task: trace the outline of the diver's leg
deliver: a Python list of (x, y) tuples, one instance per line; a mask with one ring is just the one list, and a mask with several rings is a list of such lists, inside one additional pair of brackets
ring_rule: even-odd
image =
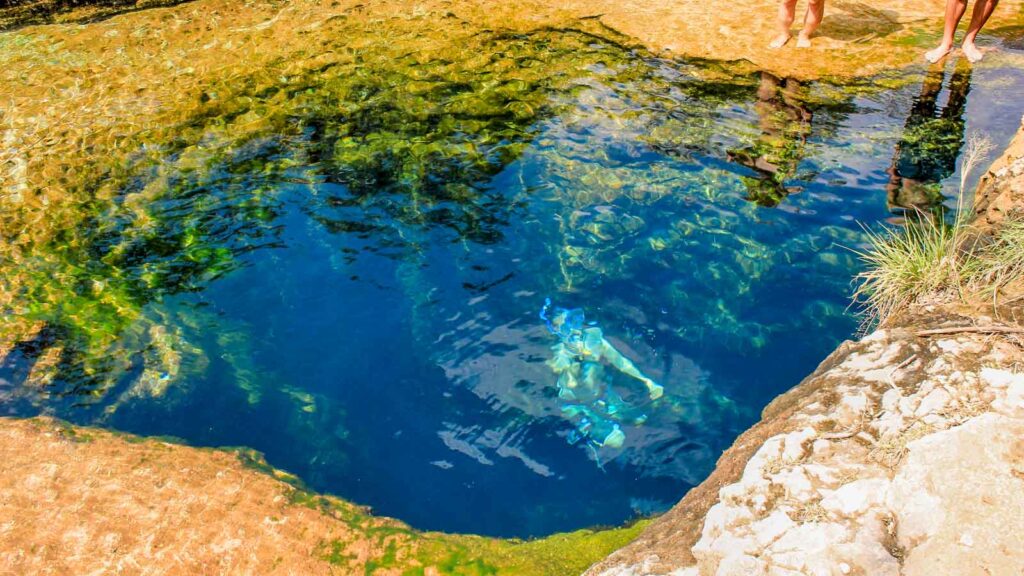
[(600, 398), (605, 387), (605, 370), (603, 365), (593, 362), (584, 362), (581, 371), (580, 386), (585, 392), (585, 396), (582, 394), (579, 395), (587, 400)]
[(601, 444), (603, 447), (616, 448), (620, 448), (624, 445), (625, 435), (623, 431), (615, 424), (612, 431), (604, 437), (604, 439)]
[(635, 409), (625, 401), (620, 396), (605, 379), (606, 374), (603, 365), (595, 363), (586, 363), (583, 370), (583, 379), (588, 392), (594, 395), (590, 406), (597, 412), (616, 422), (635, 424), (641, 423), (647, 419), (642, 411)]
[(562, 407), (562, 414), (575, 424), (575, 428), (567, 439), (570, 444), (575, 444), (587, 438), (599, 447), (619, 448), (624, 444), (625, 436), (617, 423), (609, 419), (599, 412), (583, 405), (567, 405)]
[(585, 417), (584, 407), (577, 404), (566, 404), (561, 406), (560, 410), (563, 417), (575, 423), (580, 417)]
[(560, 399), (567, 401), (573, 401), (577, 399), (575, 392), (578, 386), (578, 382), (572, 370), (564, 370), (559, 376), (557, 381), (558, 395)]
[(594, 443), (601, 447), (618, 448), (624, 445), (625, 435), (617, 423), (613, 421), (595, 414), (592, 427), (589, 432), (590, 436)]
[(575, 429), (571, 431), (567, 439), (569, 444), (575, 444), (589, 436), (592, 431), (594, 420), (594, 414), (585, 406), (577, 404), (566, 404), (561, 407), (561, 412), (563, 417), (572, 423)]
[(607, 408), (606, 412), (610, 418), (618, 422), (626, 423), (634, 425), (638, 425), (644, 423), (647, 417), (643, 410), (632, 405), (627, 402), (609, 385), (604, 393), (603, 400)]
[(604, 393), (611, 388), (606, 385), (604, 365), (593, 362), (585, 362), (582, 369), (581, 385), (594, 400), (592, 404), (583, 408), (586, 413), (586, 419), (591, 425), (588, 431), (590, 438), (600, 447), (619, 448), (624, 444), (625, 436), (617, 422), (608, 414), (609, 406)]

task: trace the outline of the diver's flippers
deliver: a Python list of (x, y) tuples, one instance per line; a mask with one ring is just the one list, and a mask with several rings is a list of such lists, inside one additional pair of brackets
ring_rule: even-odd
[(613, 429), (603, 440), (599, 445), (602, 447), (619, 448), (624, 444), (625, 438), (624, 432), (616, 425)]

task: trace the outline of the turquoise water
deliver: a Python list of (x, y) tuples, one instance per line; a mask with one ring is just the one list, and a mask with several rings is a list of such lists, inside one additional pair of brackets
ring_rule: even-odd
[[(876, 226), (912, 207), (933, 211), (951, 203), (964, 136), (979, 129), (1001, 145), (1010, 139), (1024, 105), (1005, 95), (1023, 93), (1024, 71), (1003, 66), (899, 74), (851, 86), (783, 80), (706, 63), (655, 59), (586, 37), (494, 37), (493, 56), (471, 79), (442, 74), (448, 64), (417, 64), (424, 88), (382, 73), (354, 80), (341, 69), (251, 95), (190, 124), (197, 141), (140, 152), (115, 199), (90, 215), (76, 253), (94, 288), (79, 293), (100, 300), (95, 284), (116, 278), (139, 313), (119, 323), (109, 347), (76, 349), (74, 314), (29, 307), (50, 322), (40, 335), (18, 344), (0, 366), (0, 387), (8, 414), (46, 414), (148, 435), (169, 435), (202, 446), (245, 445), (264, 452), (272, 465), (293, 472), (314, 489), (331, 492), (422, 528), (510, 536), (535, 536), (662, 512), (710, 472), (717, 457), (774, 397), (806, 376), (858, 323), (848, 307), (862, 225)], [(627, 440), (620, 449), (570, 441), (575, 426), (562, 416), (555, 375), (545, 363), (557, 341), (537, 315), (546, 297), (561, 306), (583, 308), (615, 347), (664, 388), (666, 397), (651, 402), (638, 382), (609, 369), (606, 382), (648, 418), (642, 425), (621, 424)], [(544, 67), (570, 53), (582, 63), (556, 79), (494, 79), (503, 62)], [(264, 132), (231, 136), (231, 122), (282, 99), (288, 103)], [(37, 358), (54, 345), (66, 346), (51, 381), (42, 389), (28, 385)]]

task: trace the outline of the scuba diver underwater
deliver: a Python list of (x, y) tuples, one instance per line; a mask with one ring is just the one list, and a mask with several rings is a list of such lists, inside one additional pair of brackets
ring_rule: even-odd
[(540, 314), (550, 333), (558, 337), (560, 341), (551, 348), (554, 354), (547, 364), (558, 376), (557, 385), (559, 398), (565, 402), (561, 409), (562, 415), (576, 426), (568, 438), (571, 445), (584, 440), (597, 447), (620, 448), (624, 443), (626, 437), (620, 425), (640, 425), (648, 419), (641, 409), (626, 402), (613, 388), (605, 370), (604, 362), (644, 384), (652, 401), (662, 398), (664, 388), (639, 371), (637, 367), (604, 338), (602, 330), (593, 323), (586, 324), (582, 309), (554, 308), (551, 313), (551, 300), (547, 298)]

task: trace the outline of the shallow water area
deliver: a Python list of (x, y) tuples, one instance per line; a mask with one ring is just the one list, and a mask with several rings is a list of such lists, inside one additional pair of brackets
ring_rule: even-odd
[[(350, 58), (304, 76), (256, 82), (231, 94), (211, 89), (174, 139), (140, 147), (110, 174), (106, 191), (75, 207), (54, 234), (0, 260), (17, 284), (18, 299), (6, 305), (5, 314), (34, 320), (42, 327), (15, 342), (0, 366), (0, 391), (7, 414), (52, 413), (66, 419), (149, 435), (170, 435), (201, 446), (251, 446), (306, 483), (425, 529), (530, 537), (592, 525), (610, 525), (664, 510), (709, 473), (717, 457), (772, 399), (811, 371), (858, 323), (847, 307), (862, 231), (909, 209), (940, 210), (955, 196), (958, 158), (966, 135), (980, 130), (999, 145), (1009, 140), (1024, 106), (1009, 96), (1024, 91), (1024, 74), (1012, 49), (991, 64), (901, 73), (859, 83), (799, 82), (737, 71), (718, 63), (659, 59), (571, 29), (520, 35), (480, 34), (462, 55), (390, 54), (380, 41), (354, 48)], [(547, 297), (558, 306), (581, 308), (620, 352), (665, 389), (665, 397), (651, 401), (640, 382), (609, 367), (602, 379), (647, 419), (641, 424), (619, 420), (626, 442), (617, 449), (593, 437), (571, 442), (583, 426), (565, 416), (548, 360), (557, 341), (538, 314)]]

